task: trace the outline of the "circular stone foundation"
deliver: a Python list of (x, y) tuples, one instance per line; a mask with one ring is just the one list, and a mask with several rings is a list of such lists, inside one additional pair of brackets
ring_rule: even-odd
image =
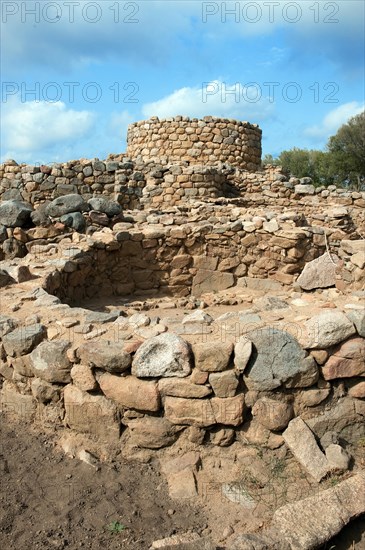
[(144, 162), (153, 161), (171, 163), (186, 161), (192, 164), (210, 164), (220, 162), (226, 162), (245, 170), (254, 171), (259, 169), (261, 162), (261, 142), (262, 132), (258, 125), (245, 122), (208, 116), (201, 119), (179, 116), (162, 120), (157, 117), (131, 124), (128, 129), (127, 140), (127, 153), (131, 158), (140, 159)]

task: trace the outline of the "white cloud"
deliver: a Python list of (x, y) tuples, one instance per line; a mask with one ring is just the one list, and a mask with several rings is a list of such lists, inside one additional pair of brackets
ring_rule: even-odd
[(135, 121), (135, 116), (133, 116), (127, 111), (125, 110), (119, 113), (113, 113), (110, 118), (110, 130), (114, 136), (125, 141), (126, 140), (127, 132), (128, 125)]
[(2, 145), (7, 152), (6, 156), (10, 155), (16, 158), (30, 158), (35, 154), (46, 151), (58, 153), (58, 149), (62, 146), (66, 146), (72, 151), (73, 146), (89, 134), (95, 121), (95, 115), (89, 111), (77, 111), (69, 108), (62, 102), (56, 102), (52, 103), (44, 101), (36, 102), (37, 101), (21, 102), (19, 97), (14, 97), (2, 106), (2, 117), (1, 140)]
[(51, 68), (65, 74), (72, 69), (79, 69), (93, 64), (104, 63), (110, 59), (126, 63), (144, 63), (156, 66), (169, 57), (182, 36), (187, 36), (192, 31), (191, 16), (200, 13), (200, 4), (178, 0), (170, 2), (151, 1), (147, 2), (116, 2), (112, 0), (104, 0), (100, 2), (90, 2), (86, 0), (76, 2), (49, 2), (45, 3), (29, 1), (19, 2), (8, 2), (2, 17), (2, 64), (11, 74), (17, 74), (32, 66)]
[(358, 102), (354, 101), (339, 106), (332, 110), (325, 116), (320, 124), (309, 127), (304, 130), (304, 134), (309, 137), (320, 140), (336, 133), (340, 126), (346, 123), (348, 119), (360, 113), (364, 110), (364, 105), (362, 105)]
[(142, 112), (145, 117), (158, 116), (162, 118), (179, 115), (201, 118), (208, 115), (245, 120), (249, 119), (253, 123), (260, 120), (264, 120), (272, 116), (274, 107), (258, 84), (252, 87), (246, 88), (239, 83), (229, 83), (218, 80), (203, 82), (200, 86), (180, 88), (169, 95), (157, 101), (142, 105)]

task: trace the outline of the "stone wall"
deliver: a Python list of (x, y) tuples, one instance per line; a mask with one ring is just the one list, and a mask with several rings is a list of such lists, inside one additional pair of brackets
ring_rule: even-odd
[[(0, 327), (0, 404), (3, 411), (58, 427), (65, 427), (101, 440), (121, 445), (123, 455), (131, 448), (155, 449), (172, 445), (180, 436), (197, 445), (229, 446), (236, 439), (243, 445), (258, 445), (275, 449), (286, 443), (317, 482), (339, 465), (329, 465), (323, 453), (320, 469), (311, 459), (300, 458), (304, 442), (316, 435), (324, 451), (337, 438), (355, 450), (364, 437), (365, 396), (364, 379), (364, 312), (357, 309), (346, 314), (339, 310), (325, 311), (295, 326), (284, 322), (284, 328), (260, 323), (242, 324), (242, 334), (212, 335), (214, 341), (198, 340), (190, 345), (188, 341), (160, 324), (146, 328), (146, 316), (140, 313), (129, 318), (109, 313), (92, 312), (79, 308), (74, 311), (36, 288), (28, 296), (33, 297), (35, 313), (25, 323), (14, 315), (2, 316)], [(301, 430), (295, 429), (295, 442), (290, 437), (290, 421), (298, 416)], [(141, 341), (141, 334), (149, 328), (156, 335)], [(95, 330), (83, 333), (83, 327), (91, 322)]]
[(313, 207), (318, 215), (318, 208), (335, 204), (343, 206), (353, 206), (364, 212), (365, 202), (365, 192), (357, 192), (331, 186), (327, 188), (304, 184), (298, 178), (288, 178), (281, 172), (281, 168), (268, 166), (266, 169), (253, 173), (227, 165), (218, 164), (214, 166), (200, 164), (189, 166), (182, 163), (168, 165), (152, 162), (136, 162), (122, 155), (113, 155), (108, 160), (88, 159), (75, 160), (65, 163), (38, 166), (18, 164), (14, 161), (8, 161), (0, 165), (0, 201), (13, 200), (24, 200), (36, 207), (57, 197), (73, 193), (80, 194), (86, 201), (93, 197), (103, 197), (117, 202), (125, 209), (145, 209), (161, 206), (166, 207), (183, 205), (213, 198), (226, 197), (241, 198), (246, 207), (254, 206), (281, 207), (296, 206), (305, 214), (305, 209)]
[(251, 171), (257, 170), (261, 163), (261, 138), (262, 132), (257, 125), (230, 119), (224, 119), (208, 116), (201, 120), (194, 118), (175, 116), (177, 117), (160, 120), (156, 116), (148, 120), (137, 122), (129, 126), (127, 137), (127, 154), (132, 158), (136, 159), (161, 161), (163, 159), (164, 163), (187, 162), (191, 164), (205, 164), (210, 165), (219, 162), (227, 162), (234, 166)]
[[(265, 222), (266, 228), (257, 229), (251, 221), (244, 224), (237, 222), (225, 227), (215, 228), (208, 223), (199, 228), (187, 224), (177, 227), (152, 225), (138, 229), (125, 228), (123, 223), (113, 231), (105, 229), (78, 243), (68, 244), (66, 238), (56, 257), (57, 245), (51, 250), (35, 240), (27, 244), (31, 255), (41, 258), (49, 251), (48, 262), (57, 266), (57, 270), (48, 276), (45, 287), (47, 291), (70, 303), (78, 303), (85, 299), (101, 296), (172, 296), (179, 297), (212, 293), (237, 286), (241, 287), (264, 288), (280, 290), (281, 284), (288, 285), (293, 284), (306, 263), (320, 256), (326, 251), (324, 229), (306, 228), (278, 229), (276, 222)], [(331, 248), (340, 260), (336, 269), (330, 262), (322, 268), (333, 272), (332, 279), (342, 291), (346, 288), (363, 289), (365, 258), (362, 241), (332, 240)]]
[[(0, 207), (0, 215), (4, 223), (15, 224), (0, 228), (0, 257), (9, 259), (35, 254), (41, 256), (49, 250), (62, 255), (62, 246), (72, 242), (72, 247), (82, 259), (74, 265), (68, 261), (68, 272), (63, 274), (64, 282), (59, 285), (62, 297), (75, 301), (99, 293), (122, 295), (143, 291), (175, 293), (181, 295), (201, 293), (203, 289), (218, 290), (241, 284), (246, 277), (258, 279), (268, 278), (289, 285), (294, 283), (305, 264), (322, 255), (327, 248), (343, 262), (337, 267), (338, 283), (361, 289), (364, 283), (365, 241), (358, 234), (348, 208), (340, 207), (324, 209), (321, 221), (315, 207), (305, 211), (313, 224), (302, 213), (277, 206), (269, 211), (236, 205), (228, 199), (220, 200), (223, 204), (196, 202), (194, 206), (152, 210), (118, 213), (119, 204), (90, 199), (88, 204), (77, 194), (60, 197), (48, 205), (45, 211), (27, 209), (21, 202), (18, 210), (8, 208), (5, 201)], [(28, 219), (34, 220), (39, 226), (27, 227)]]

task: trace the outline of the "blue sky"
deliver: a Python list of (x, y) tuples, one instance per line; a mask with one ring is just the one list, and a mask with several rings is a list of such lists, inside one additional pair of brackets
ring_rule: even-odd
[(360, 0), (326, 0), (211, 2), (193, 0), (79, 1), (3, 1), (1, 5), (1, 160), (13, 158), (19, 162), (38, 163), (60, 162), (80, 158), (105, 158), (108, 154), (124, 152), (127, 127), (129, 123), (156, 115), (162, 118), (177, 115), (196, 117), (215, 115), (258, 123), (263, 131), (263, 153), (279, 154), (282, 150), (294, 147), (323, 149), (328, 139), (346, 120), (364, 110), (364, 2)]

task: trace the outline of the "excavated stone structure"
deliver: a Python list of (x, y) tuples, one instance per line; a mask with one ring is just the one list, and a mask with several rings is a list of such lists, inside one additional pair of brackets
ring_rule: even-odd
[[(72, 436), (82, 434), (91, 449), (98, 443), (121, 448), (124, 457), (156, 456), (162, 448), (188, 452), (167, 474), (172, 498), (195, 498), (200, 481), (197, 456), (208, 457), (212, 449), (232, 447), (235, 459), (258, 448), (293, 456), (312, 485), (347, 471), (351, 462), (355, 471), (360, 469), (364, 442), (365, 390), (365, 275), (365, 192), (313, 186), (309, 178), (288, 177), (276, 166), (260, 169), (261, 129), (249, 123), (208, 117), (202, 120), (177, 117), (160, 121), (156, 118), (132, 124), (128, 132), (128, 155), (111, 155), (106, 161), (81, 159), (51, 166), (18, 165), (14, 160), (0, 165), (0, 262), (1, 307), (0, 324), (0, 404), (3, 412), (64, 430), (63, 449), (72, 449)], [(223, 494), (250, 509), (256, 502), (231, 481), (222, 485)], [(285, 548), (290, 538), (273, 518), (272, 548)], [(364, 510), (356, 507), (341, 521), (327, 529), (331, 533)], [(233, 542), (232, 549), (245, 548), (257, 535)], [(278, 509), (287, 518), (301, 513), (299, 507)], [(354, 494), (363, 488), (362, 474), (352, 482)], [(303, 537), (302, 549), (314, 547), (312, 539)], [(341, 489), (325, 494), (333, 503)], [(103, 300), (103, 311), (97, 310), (96, 301)], [(213, 308), (225, 307), (222, 315)], [(318, 542), (328, 540), (319, 533)]]

